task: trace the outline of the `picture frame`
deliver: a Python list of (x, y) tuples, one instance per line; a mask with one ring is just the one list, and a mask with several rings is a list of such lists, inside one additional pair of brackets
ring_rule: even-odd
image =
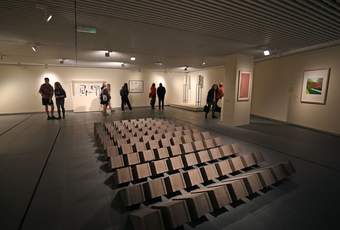
[(244, 102), (249, 101), (250, 97), (251, 76), (251, 72), (241, 71), (239, 71), (238, 82), (238, 86), (237, 101), (242, 102)]
[(132, 93), (144, 93), (144, 81), (142, 80), (129, 80), (129, 92)]
[(330, 73), (331, 69), (329, 68), (325, 68), (323, 69), (305, 70), (303, 74), (303, 77), (301, 89), (301, 94), (300, 101), (301, 103), (318, 104), (325, 105), (327, 100), (328, 89), (330, 78)]

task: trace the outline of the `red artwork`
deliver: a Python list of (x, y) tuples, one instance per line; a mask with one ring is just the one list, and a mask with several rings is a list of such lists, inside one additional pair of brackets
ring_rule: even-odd
[(240, 72), (239, 79), (239, 86), (238, 97), (238, 101), (248, 101), (249, 99), (249, 95), (250, 77), (250, 72)]

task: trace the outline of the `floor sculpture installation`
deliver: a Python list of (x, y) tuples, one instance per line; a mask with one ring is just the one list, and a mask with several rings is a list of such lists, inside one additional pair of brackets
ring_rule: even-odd
[(119, 191), (119, 200), (129, 214), (129, 221), (128, 228), (137, 229), (173, 229), (189, 223), (197, 222), (208, 214), (224, 209), (229, 205), (236, 206), (246, 199), (251, 203), (251, 198), (265, 193), (274, 183), (276, 185), (295, 173), (295, 169), (289, 161), (270, 163), (266, 163), (261, 153), (245, 152), (239, 144), (224, 144), (221, 137), (214, 137), (208, 132), (184, 125), (180, 125), (171, 120), (146, 118), (142, 119), (123, 120), (106, 123), (95, 123), (94, 132), (98, 143), (105, 152), (113, 174), (113, 184)]

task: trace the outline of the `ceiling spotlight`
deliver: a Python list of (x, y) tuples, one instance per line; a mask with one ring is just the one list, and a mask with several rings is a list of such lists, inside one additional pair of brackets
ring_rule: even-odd
[(203, 60), (202, 65), (205, 65), (207, 63), (204, 61)]
[(37, 45), (36, 47), (35, 45), (31, 47), (34, 52), (37, 52), (38, 50)]
[(53, 15), (51, 14), (49, 14), (46, 20), (46, 22), (48, 22), (52, 19)]
[(133, 56), (129, 59), (132, 61), (135, 61), (136, 59), (137, 58)]
[(59, 63), (62, 64), (64, 64), (64, 59), (62, 58), (63, 59), (59, 59)]
[(264, 52), (264, 56), (269, 56), (270, 55), (270, 51), (268, 50), (264, 50), (263, 54)]
[(110, 52), (108, 51), (106, 52), (105, 53), (105, 57), (110, 57)]
[(160, 62), (156, 62), (155, 64), (161, 66), (163, 65), (163, 63), (159, 61)]

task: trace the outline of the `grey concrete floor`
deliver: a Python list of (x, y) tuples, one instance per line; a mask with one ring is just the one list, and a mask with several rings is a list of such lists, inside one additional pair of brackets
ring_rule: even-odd
[(44, 114), (0, 116), (0, 229), (123, 229), (126, 222), (126, 215), (113, 206), (113, 202), (116, 192), (108, 185), (111, 173), (104, 171), (104, 163), (100, 158), (100, 152), (95, 144), (93, 136), (93, 123), (97, 121), (145, 117), (164, 117), (209, 130), (215, 135), (222, 136), (226, 143), (241, 143), (248, 150), (257, 150), (263, 152), (267, 162), (290, 159), (298, 171), (293, 177), (266, 193), (235, 208), (232, 208), (216, 217), (210, 216), (208, 220), (194, 227), (187, 225), (186, 229), (334, 229), (338, 221), (338, 208), (340, 204), (340, 186), (338, 182), (340, 167), (340, 138), (326, 134), (263, 119), (253, 118), (251, 124), (240, 127), (225, 126), (216, 120), (205, 120), (203, 114), (169, 108), (162, 112), (139, 108), (131, 112), (116, 111), (110, 116), (105, 118), (99, 113), (67, 113), (67, 119), (59, 121), (46, 121)]

